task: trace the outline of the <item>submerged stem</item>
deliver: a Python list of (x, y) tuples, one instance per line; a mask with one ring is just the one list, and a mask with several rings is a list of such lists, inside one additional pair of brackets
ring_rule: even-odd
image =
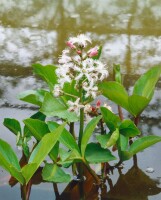
[(91, 168), (88, 163), (84, 162), (83, 162), (91, 175), (92, 175), (98, 185), (102, 184), (101, 183), (101, 182), (98, 176)]

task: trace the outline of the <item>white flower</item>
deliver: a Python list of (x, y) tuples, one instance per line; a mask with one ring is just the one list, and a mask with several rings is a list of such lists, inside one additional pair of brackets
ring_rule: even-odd
[(79, 97), (75, 102), (73, 102), (69, 100), (67, 103), (69, 106), (69, 107), (68, 111), (73, 112), (75, 112), (79, 117), (80, 111), (80, 109), (85, 107), (83, 106), (85, 105), (82, 105), (79, 103), (80, 99)]
[(108, 105), (105, 103), (104, 102), (103, 107), (104, 107), (111, 111), (112, 112), (113, 112), (112, 109), (112, 107)]
[(70, 56), (66, 54), (69, 54), (69, 50), (68, 49), (64, 49), (66, 50), (63, 50), (62, 54), (59, 59), (58, 62), (61, 64), (65, 64), (69, 62), (71, 62), (71, 60), (72, 60)]
[(92, 106), (90, 104), (86, 104), (84, 107), (84, 113), (90, 113), (92, 110)]
[(53, 93), (55, 97), (56, 97), (60, 96), (62, 92), (61, 89), (60, 85), (56, 84), (54, 87)]
[(86, 98), (90, 96), (92, 96), (93, 100), (96, 96), (98, 91), (98, 87), (91, 82), (90, 81), (90, 85), (86, 86), (83, 86), (83, 88), (86, 92), (85, 96)]
[(74, 45), (74, 44), (82, 47), (86, 47), (87, 45), (87, 43), (91, 43), (91, 39), (87, 36), (83, 34), (78, 35), (77, 37), (73, 37), (69, 38), (68, 42), (71, 46), (71, 44)]

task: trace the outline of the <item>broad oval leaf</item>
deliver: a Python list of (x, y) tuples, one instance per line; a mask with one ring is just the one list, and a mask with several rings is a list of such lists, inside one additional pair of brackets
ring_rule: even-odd
[(106, 149), (107, 147), (107, 142), (109, 141), (111, 134), (107, 134), (103, 135), (97, 135), (96, 138), (100, 144), (102, 148)]
[[(29, 118), (23, 121), (26, 126), (29, 130), (32, 136), (34, 136), (35, 139), (39, 141), (41, 140), (43, 136), (50, 132), (54, 132), (52, 131), (50, 131), (47, 124), (43, 121), (37, 119), (33, 119)], [(49, 155), (50, 155), (51, 159), (55, 161), (56, 163), (58, 151), (59, 146), (58, 142), (53, 149), (51, 151)], [(55, 129), (59, 127), (59, 125), (55, 128)]]
[(142, 111), (146, 108), (149, 103), (150, 100), (142, 96), (134, 95), (131, 96), (130, 95), (128, 99), (130, 110), (129, 112), (136, 117), (136, 116), (140, 115)]
[(94, 143), (89, 143), (87, 146), (85, 153), (85, 159), (90, 163), (102, 163), (111, 161), (116, 159), (116, 157), (112, 155), (110, 151), (108, 149), (100, 148), (102, 147), (98, 144)]
[(126, 137), (135, 137), (135, 136), (140, 134), (140, 131), (136, 126), (133, 121), (126, 119), (127, 120), (123, 120), (120, 125), (119, 128), (119, 130), (120, 134), (124, 135)]
[(38, 75), (44, 80), (46, 81), (49, 86), (51, 92), (53, 90), (53, 86), (57, 83), (57, 77), (55, 71), (57, 68), (57, 67), (52, 65), (48, 65), (44, 66), (40, 64), (33, 64), (33, 68), (34, 72)]
[(31, 133), (35, 138), (35, 139), (39, 141), (40, 140), (41, 140), (44, 135), (50, 132), (46, 123), (40, 120), (36, 119), (29, 118), (24, 120), (23, 121), (26, 126), (30, 131)]
[(107, 148), (112, 146), (115, 145), (119, 137), (119, 130), (117, 127), (116, 129), (111, 135), (108, 141), (107, 142), (106, 146)]
[(161, 72), (161, 66), (156, 66), (154, 67), (149, 70), (139, 78), (137, 82), (135, 83), (133, 91), (133, 94), (145, 97), (148, 99), (151, 99), (152, 97), (152, 93), (153, 95), (154, 88), (156, 84), (159, 79)]
[(42, 90), (29, 90), (25, 91), (21, 93), (17, 96), (18, 98), (19, 99), (26, 102), (39, 106), (41, 106), (44, 99), (44, 97), (47, 92), (48, 91)]
[(103, 119), (107, 126), (110, 130), (110, 131), (114, 131), (116, 128), (118, 124), (119, 122), (120, 124), (120, 120), (121, 121), (119, 117), (113, 113), (108, 109), (104, 107), (101, 107), (101, 113), (103, 117)]
[(61, 168), (54, 164), (50, 164), (46, 163), (44, 168), (43, 169), (42, 174), (43, 180), (51, 182), (60, 183), (66, 183), (71, 181), (71, 177), (70, 174), (65, 173)]
[(96, 126), (102, 117), (103, 116), (100, 116), (93, 118), (87, 125), (85, 128), (82, 139), (81, 144), (81, 149), (82, 157), (84, 157), (86, 147), (89, 140), (93, 132), (96, 127)]
[(54, 116), (56, 116), (66, 120), (68, 120), (68, 122), (74, 122), (78, 121), (78, 117), (75, 112), (70, 112), (68, 111), (68, 107), (63, 104), (58, 99), (54, 97), (50, 94), (46, 94), (45, 99), (44, 97), (44, 101), (40, 110), (43, 113), (47, 116), (49, 117)]
[[(75, 149), (76, 150), (79, 152), (80, 152), (79, 149), (78, 144), (77, 144), (75, 139), (74, 138), (71, 134), (70, 132), (69, 132), (65, 129), (64, 129), (59, 139), (60, 142), (65, 145), (65, 146), (71, 150)], [(50, 121), (48, 122), (47, 122), (50, 132), (54, 131), (59, 125), (59, 124), (55, 122)]]
[(9, 118), (5, 118), (3, 123), (4, 125), (5, 126), (12, 132), (16, 135), (18, 135), (20, 133), (21, 135), (21, 128), (20, 124), (18, 120)]
[(161, 137), (160, 136), (150, 135), (151, 136), (147, 136), (140, 138), (133, 142), (131, 146), (130, 147), (129, 152), (133, 154), (133, 155), (145, 149), (146, 148), (147, 148), (155, 144), (156, 143), (161, 141)]
[(101, 90), (103, 95), (112, 101), (129, 111), (128, 99), (128, 95), (125, 89), (120, 83), (112, 81), (108, 81), (110, 82), (104, 82), (99, 84), (99, 89)]
[(7, 171), (14, 177), (22, 184), (24, 184), (25, 181), (21, 173), (21, 167), (20, 167), (18, 159), (16, 155), (9, 144), (1, 139), (0, 140), (0, 166), (1, 166)]
[[(23, 167), (22, 169), (23, 173), (26, 179), (26, 183), (28, 183), (28, 182), (38, 168), (42, 162), (46, 157), (57, 142), (64, 128), (65, 124), (63, 124), (57, 128), (54, 132), (46, 134), (41, 140), (33, 151), (31, 155), (30, 156), (28, 163), (23, 170)], [(35, 165), (36, 163), (36, 167)]]

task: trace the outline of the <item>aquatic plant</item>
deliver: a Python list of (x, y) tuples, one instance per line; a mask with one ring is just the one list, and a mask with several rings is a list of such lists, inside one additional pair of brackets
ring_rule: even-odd
[[(108, 67), (99, 60), (102, 48), (99, 46), (91, 47), (92, 43), (91, 39), (83, 33), (75, 37), (71, 37), (67, 42), (67, 47), (59, 58), (59, 66), (35, 64), (33, 66), (34, 73), (39, 76), (47, 83), (49, 90), (44, 89), (30, 90), (20, 93), (18, 98), (24, 101), (38, 106), (39, 110), (29, 118), (23, 120), (24, 125), (23, 132), (19, 122), (15, 119), (8, 118), (4, 119), (4, 125), (17, 136), (17, 146), (22, 148), (22, 158), (20, 162), (11, 147), (8, 143), (0, 139), (0, 166), (10, 173), (12, 177), (12, 182), (10, 179), (10, 184), (13, 185), (18, 181), (21, 185), (21, 189), (22, 199), (29, 199), (30, 191), (34, 174), (42, 167), (41, 174), (44, 181), (57, 183), (64, 182), (70, 182), (72, 178), (76, 175), (80, 181), (84, 181), (84, 167), (92, 175), (96, 183), (100, 184), (102, 179), (106, 178), (108, 168), (117, 167), (123, 162), (133, 157), (136, 161), (136, 154), (156, 143), (161, 141), (161, 137), (153, 135), (143, 137), (137, 126), (139, 121), (139, 117), (152, 99), (155, 87), (161, 73), (161, 66), (154, 66), (138, 79), (134, 86), (132, 95), (128, 95), (126, 89), (124, 88), (119, 65), (113, 65), (113, 71), (114, 81), (108, 81)], [(119, 116), (113, 112), (111, 108), (105, 103), (104, 105), (99, 99), (94, 105), (94, 101), (100, 94), (107, 98), (107, 102), (110, 100), (117, 104)], [(101, 177), (89, 166), (94, 163), (100, 163), (102, 167), (101, 172)], [(96, 136), (97, 141), (91, 141), (90, 139), (96, 128), (100, 128), (100, 134)], [(124, 119), (122, 109), (123, 108), (128, 111), (131, 115), (130, 119)], [(66, 172), (66, 168), (72, 168), (73, 175)], [(111, 167), (109, 163), (115, 159), (117, 163)], [(75, 133), (75, 124), (79, 126), (79, 131)], [(118, 152), (118, 156), (112, 154), (114, 150)], [(35, 141), (32, 147), (30, 141)]]

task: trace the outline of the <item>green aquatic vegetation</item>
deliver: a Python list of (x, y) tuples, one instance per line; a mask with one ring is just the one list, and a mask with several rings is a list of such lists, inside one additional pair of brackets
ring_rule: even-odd
[[(108, 69), (105, 64), (99, 61), (101, 53), (102, 47), (97, 47), (89, 48), (92, 42), (88, 36), (82, 34), (68, 39), (67, 43), (68, 49), (63, 50), (62, 55), (59, 59), (59, 66), (35, 64), (33, 66), (34, 73), (43, 79), (47, 84), (49, 89), (28, 90), (18, 95), (19, 99), (37, 106), (39, 110), (29, 118), (23, 120), (24, 125), (23, 132), (20, 123), (15, 119), (4, 118), (4, 125), (12, 132), (16, 135), (17, 146), (22, 148), (23, 157), (27, 160), (22, 166), (17, 157), (9, 144), (0, 138), (0, 166), (10, 173), (22, 186), (22, 199), (29, 199), (30, 189), (29, 184), (37, 170), (42, 166), (42, 177), (44, 181), (57, 183), (64, 182), (70, 182), (73, 175), (77, 175), (83, 182), (84, 166), (92, 176), (97, 184), (101, 183), (100, 176), (91, 168), (91, 164), (100, 163), (102, 167), (102, 177), (106, 177), (107, 164), (114, 160), (116, 161), (115, 168), (124, 161), (128, 160), (139, 152), (161, 141), (161, 137), (152, 135), (143, 137), (137, 126), (139, 117), (151, 100), (153, 96), (154, 90), (161, 73), (161, 66), (154, 66), (138, 79), (134, 86), (132, 94), (129, 96), (122, 83), (121, 71), (119, 65), (114, 65), (113, 73), (114, 81), (107, 81), (108, 73)], [(101, 101), (97, 101), (96, 106), (92, 105), (94, 100), (98, 95), (102, 95), (113, 102), (118, 105), (119, 116), (112, 112), (111, 108), (105, 104), (101, 105)], [(133, 117), (133, 119), (123, 119), (122, 108), (126, 109)], [(91, 137), (97, 127), (101, 129), (101, 134), (96, 136), (97, 141), (91, 141)], [(66, 168), (72, 168), (73, 174), (66, 173)], [(113, 148), (118, 152), (118, 156), (113, 156)], [(78, 124), (79, 132), (75, 132), (75, 124)], [(34, 139), (34, 144), (31, 148), (29, 142)], [(58, 118), (62, 123), (57, 123)]]

